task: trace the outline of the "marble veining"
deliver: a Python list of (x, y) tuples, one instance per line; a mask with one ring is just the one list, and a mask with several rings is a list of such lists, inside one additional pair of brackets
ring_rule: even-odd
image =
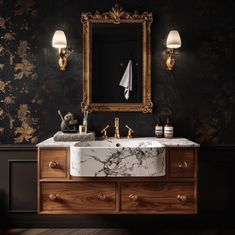
[[(199, 147), (200, 145), (196, 143), (185, 138), (174, 138), (170, 139), (162, 138), (148, 137), (145, 137), (141, 138), (133, 138), (133, 140), (137, 140), (142, 141), (144, 140), (157, 142), (160, 144), (161, 144), (166, 147)], [(58, 142), (53, 140), (53, 137), (51, 137), (41, 142), (36, 145), (38, 147), (67, 147), (74, 146), (84, 142), (74, 141), (64, 141)], [(124, 142), (129, 140), (124, 138), (119, 140), (123, 141)], [(100, 142), (100, 140), (95, 141), (98, 142)], [(110, 139), (106, 140), (109, 141), (110, 141)]]
[(170, 139), (166, 138), (155, 138), (155, 140), (164, 145), (167, 147), (200, 147), (200, 145), (199, 144), (189, 140), (185, 138), (174, 138)]
[(71, 175), (76, 176), (98, 176), (117, 177), (140, 176), (165, 176), (165, 147), (138, 147), (134, 148), (128, 147), (122, 147), (110, 148), (112, 147), (102, 148), (101, 147), (95, 148), (96, 147), (89, 148), (71, 147), (70, 170)]
[(37, 144), (36, 146), (41, 148), (42, 147), (69, 147), (73, 146), (77, 143), (79, 142), (77, 141), (54, 141), (53, 137), (52, 137), (50, 138), (49, 138)]
[(155, 140), (151, 138), (134, 138), (129, 139), (125, 138), (121, 139), (110, 138), (108, 139), (96, 141), (89, 141), (79, 142), (75, 144), (75, 146), (82, 147), (135, 147), (133, 148), (142, 147), (164, 147), (164, 145)]
[(106, 140), (87, 141), (83, 142), (73, 141), (67, 141), (57, 142), (53, 140), (53, 138), (48, 139), (36, 145), (41, 148), (44, 147), (66, 147), (70, 149), (70, 173), (72, 176), (97, 177), (127, 177), (131, 176), (150, 177), (164, 176), (166, 173), (166, 159), (165, 152), (167, 147), (199, 147), (200, 145), (184, 138), (176, 138), (170, 139), (150, 137), (138, 138), (128, 139), (124, 138), (118, 139), (110, 138)]

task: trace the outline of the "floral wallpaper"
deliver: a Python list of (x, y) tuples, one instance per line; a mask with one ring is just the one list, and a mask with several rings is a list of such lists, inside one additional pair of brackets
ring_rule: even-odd
[[(28, 31), (30, 26), (28, 22), (21, 24), (16, 24), (17, 17), (21, 17), (26, 14), (30, 14), (34, 18), (37, 14), (37, 10), (34, 9), (35, 5), (35, 2), (30, 0), (25, 1), (23, 0), (19, 0), (15, 2), (14, 13), (15, 18), (13, 22), (13, 17), (6, 17), (2, 14), (0, 17), (1, 43), (0, 48), (0, 70), (1, 74), (0, 81), (0, 100), (1, 104), (0, 109), (0, 133), (3, 137), (10, 134), (11, 142), (18, 143), (22, 143), (26, 142), (33, 143), (37, 143), (38, 139), (39, 123), (38, 125), (39, 118), (37, 114), (37, 110), (31, 108), (38, 98), (37, 95), (31, 90), (30, 85), (31, 84), (37, 83), (38, 75), (36, 69), (36, 60), (31, 51), (31, 47), (27, 37), (19, 37), (19, 31)], [(1, 1), (0, 5), (4, 5), (4, 1)], [(37, 105), (41, 105), (39, 101)]]
[[(119, 116), (122, 124), (121, 131), (123, 137), (126, 133), (124, 124), (130, 125), (135, 131), (135, 136), (153, 136), (157, 117), (160, 116), (163, 122), (170, 116), (175, 128), (175, 136), (182, 136), (196, 141), (202, 144), (235, 144), (235, 91), (234, 62), (235, 24), (233, 17), (234, 1), (192, 0), (186, 1), (156, 0), (120, 0), (119, 4), (129, 11), (148, 11), (153, 13), (154, 19), (152, 26), (152, 89), (154, 105), (154, 114), (128, 113), (94, 113), (89, 116), (89, 127), (99, 135), (102, 128), (107, 124), (113, 125), (114, 116)], [(80, 106), (82, 95), (82, 28), (80, 17), (82, 12), (108, 11), (117, 2), (113, 0), (88, 0), (60, 0), (56, 1), (18, 0), (0, 0), (0, 144), (35, 144), (51, 136), (59, 129), (60, 121), (56, 110), (61, 109), (64, 113), (71, 111), (82, 121)], [(51, 38), (56, 29), (64, 30), (73, 52), (69, 56), (69, 68), (62, 73), (57, 66), (57, 52), (51, 46)], [(182, 47), (177, 51), (175, 71), (170, 72), (165, 69), (164, 54), (166, 36), (171, 29), (178, 29), (182, 39)], [(107, 134), (112, 135), (112, 130)]]

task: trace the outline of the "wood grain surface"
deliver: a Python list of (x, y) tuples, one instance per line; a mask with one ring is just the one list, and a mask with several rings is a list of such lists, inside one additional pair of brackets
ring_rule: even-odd
[[(190, 183), (121, 183), (121, 210), (144, 211), (142, 212), (149, 211), (155, 211), (161, 213), (175, 213), (176, 211), (183, 212), (187, 212), (192, 213), (194, 210), (195, 201), (194, 198), (194, 185)], [(178, 195), (184, 195), (188, 198), (185, 203), (181, 203), (177, 198)], [(129, 195), (136, 195), (137, 200), (131, 200)]]
[[(41, 207), (42, 211), (96, 211), (103, 210), (101, 211), (111, 210), (115, 210), (116, 206), (115, 183), (72, 183), (70, 182), (66, 183), (55, 182), (51, 183), (42, 183), (41, 186), (42, 203)], [(56, 199), (52, 200), (48, 199), (50, 195), (55, 195)]]
[(195, 153), (195, 148), (169, 148), (169, 176), (172, 177), (189, 177), (193, 178), (194, 176)]
[[(40, 151), (40, 178), (66, 178), (68, 173), (67, 172), (67, 166), (68, 159), (67, 149), (65, 148), (57, 149), (53, 149), (41, 148)], [(49, 167), (49, 163), (51, 162), (54, 161), (58, 163), (58, 166), (54, 167), (56, 168), (51, 168)]]
[[(38, 196), (38, 212), (44, 214), (85, 214), (89, 213), (96, 214), (100, 213), (121, 214), (192, 214), (197, 213), (197, 151), (193, 148), (168, 148), (166, 162), (167, 174), (163, 177), (74, 177), (70, 177), (69, 172), (69, 154), (67, 148), (43, 148), (39, 150), (39, 160), (40, 164), (39, 169)], [(48, 167), (51, 161), (58, 162), (58, 166), (54, 168)]]

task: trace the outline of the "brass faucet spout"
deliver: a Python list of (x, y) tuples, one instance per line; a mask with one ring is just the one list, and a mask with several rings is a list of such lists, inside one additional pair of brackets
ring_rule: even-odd
[(119, 125), (119, 119), (117, 116), (115, 119), (115, 131), (114, 138), (120, 138)]

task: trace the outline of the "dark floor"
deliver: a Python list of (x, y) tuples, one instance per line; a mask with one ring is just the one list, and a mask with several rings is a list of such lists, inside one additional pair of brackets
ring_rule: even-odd
[(166, 229), (162, 230), (162, 228), (159, 232), (156, 225), (156, 231), (153, 231), (153, 229), (149, 232), (147, 228), (142, 231), (138, 230), (134, 231), (132, 231), (125, 229), (13, 229), (6, 231), (1, 231), (0, 229), (0, 235), (136, 235), (140, 234), (147, 235), (235, 235), (235, 229), (180, 229)]

